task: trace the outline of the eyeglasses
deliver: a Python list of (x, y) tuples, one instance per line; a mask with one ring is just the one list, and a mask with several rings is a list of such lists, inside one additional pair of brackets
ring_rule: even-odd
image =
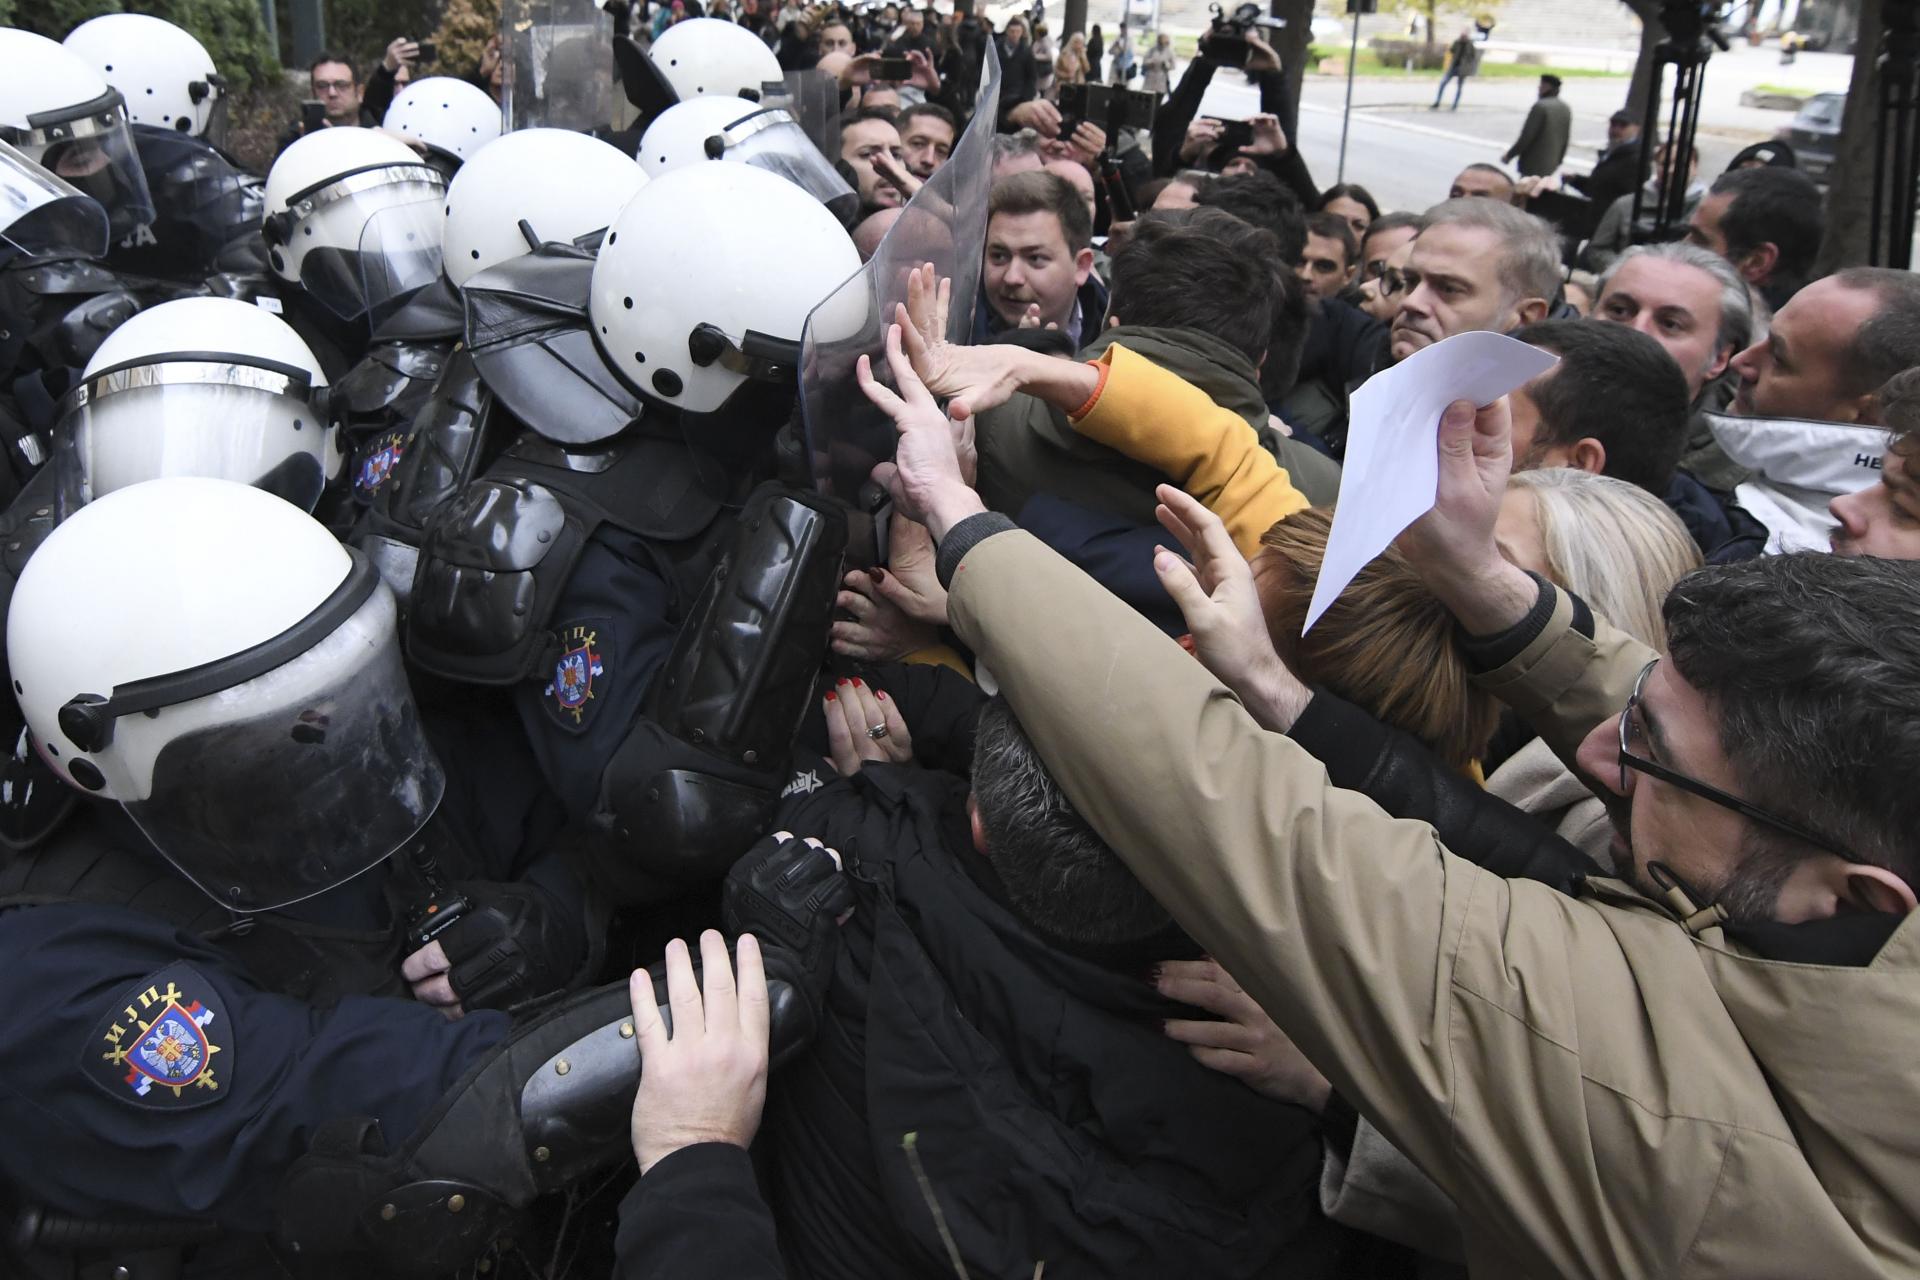
[(345, 92), (354, 87), (355, 81), (349, 79), (345, 80), (315, 80), (312, 83), (315, 93)]
[(1638, 677), (1620, 717), (1619, 741), (1620, 788), (1623, 793), (1629, 788), (1628, 770), (1648, 775), (1809, 844), (1852, 861), (1858, 861), (1841, 842), (1819, 834), (1700, 781), (1665, 767), (1633, 752), (1632, 747), (1642, 736), (1637, 710), (1645, 684), (1660, 659), (1656, 657), (1647, 663)]
[(1420, 273), (1411, 269), (1394, 269), (1381, 260), (1367, 264), (1364, 275), (1367, 280), (1377, 282), (1381, 296), (1390, 298), (1402, 292), (1417, 288), (1421, 279)]

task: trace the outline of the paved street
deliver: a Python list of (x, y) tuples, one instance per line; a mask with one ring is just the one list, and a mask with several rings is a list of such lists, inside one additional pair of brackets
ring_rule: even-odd
[[(1372, 78), (1356, 80), (1346, 176), (1369, 187), (1385, 208), (1420, 209), (1444, 197), (1453, 175), (1475, 160), (1496, 163), (1518, 132), (1535, 94), (1535, 81), (1524, 79), (1476, 79), (1469, 82), (1458, 111), (1428, 111), (1436, 80)], [(1740, 92), (1757, 84), (1771, 83), (1819, 91), (1846, 91), (1852, 59), (1836, 54), (1802, 54), (1794, 66), (1780, 67), (1776, 49), (1737, 47), (1731, 54), (1717, 55), (1709, 65), (1699, 138), (1703, 175), (1716, 175), (1739, 148), (1768, 137), (1791, 120), (1791, 113), (1740, 107)], [(1332, 185), (1337, 171), (1345, 79), (1310, 74), (1303, 95), (1299, 145), (1319, 185)], [(1574, 141), (1566, 167), (1584, 171), (1604, 141), (1607, 116), (1625, 102), (1628, 77), (1569, 78), (1561, 91), (1575, 113)], [(1224, 72), (1217, 76), (1202, 111), (1226, 117), (1242, 117), (1257, 109), (1257, 97), (1239, 76)]]

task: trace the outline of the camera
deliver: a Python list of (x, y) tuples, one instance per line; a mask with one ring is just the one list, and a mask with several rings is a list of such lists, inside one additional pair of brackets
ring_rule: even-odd
[(1235, 68), (1244, 68), (1251, 52), (1246, 36), (1257, 27), (1275, 31), (1285, 26), (1285, 20), (1268, 16), (1256, 2), (1249, 1), (1238, 5), (1229, 16), (1218, 2), (1210, 6), (1212, 17), (1209, 30), (1199, 41), (1199, 52), (1217, 65)]

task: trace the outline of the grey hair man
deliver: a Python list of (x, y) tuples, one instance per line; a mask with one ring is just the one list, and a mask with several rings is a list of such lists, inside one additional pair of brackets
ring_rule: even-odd
[(1560, 245), (1553, 228), (1540, 219), (1498, 201), (1470, 198), (1448, 200), (1428, 210), (1404, 272), (1408, 290), (1391, 328), (1390, 355), (1396, 362), (1427, 346), (1458, 333), (1479, 330), (1503, 333), (1545, 317), (1561, 280)]
[(1752, 342), (1753, 316), (1748, 287), (1726, 259), (1706, 249), (1682, 241), (1635, 246), (1620, 256), (1600, 278), (1593, 319), (1635, 327), (1667, 349), (1686, 376), (1691, 399), (1697, 400), (1705, 384), (1723, 375), (1733, 355)]

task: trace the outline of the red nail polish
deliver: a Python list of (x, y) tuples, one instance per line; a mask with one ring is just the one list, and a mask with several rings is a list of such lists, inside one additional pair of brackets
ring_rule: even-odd
[(829, 690), (825, 695), (825, 700), (829, 702), (836, 700), (836, 694)]
[(882, 700), (886, 700), (887, 696), (884, 691), (876, 690), (876, 698)]
[(863, 687), (861, 679), (855, 676), (852, 680), (852, 684), (856, 687)]

